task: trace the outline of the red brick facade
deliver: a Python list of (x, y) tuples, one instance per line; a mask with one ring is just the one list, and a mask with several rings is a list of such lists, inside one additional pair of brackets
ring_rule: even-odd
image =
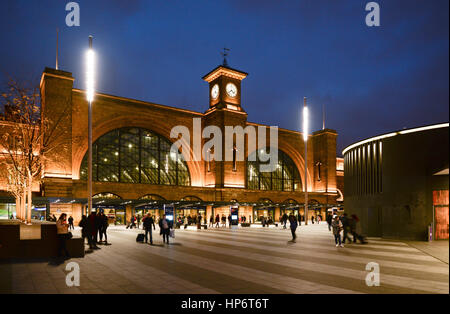
[[(249, 122), (244, 109), (246, 104), (240, 105), (241, 83), (242, 78), (229, 78), (219, 73), (210, 84), (220, 84), (220, 95), (225, 94), (225, 84), (231, 80), (238, 88), (238, 95), (232, 104), (236, 107), (226, 107), (231, 103), (225, 99), (215, 102), (210, 99), (209, 109), (205, 113), (197, 112), (104, 94), (96, 94), (93, 104), (93, 141), (112, 130), (124, 127), (138, 127), (150, 130), (173, 142), (177, 139), (170, 139), (171, 128), (178, 125), (186, 126), (191, 132), (191, 148), (193, 144), (193, 118), (200, 118), (202, 126), (216, 125), (223, 131), (225, 126), (259, 126), (259, 124)], [(51, 119), (67, 105), (72, 109), (59, 129), (72, 139), (72, 148), (64, 160), (57, 160), (46, 165), (44, 182), (41, 187), (41, 196), (46, 197), (59, 197), (65, 200), (87, 198), (87, 182), (80, 180), (80, 165), (87, 151), (88, 107), (84, 90), (73, 89), (73, 80), (71, 73), (50, 69), (46, 69), (41, 78), (42, 113), (45, 117)], [(251, 190), (246, 188), (246, 161), (238, 161), (235, 172), (231, 161), (213, 161), (209, 173), (205, 161), (187, 161), (192, 186), (173, 186), (108, 182), (93, 182), (93, 194), (108, 192), (116, 194), (125, 199), (137, 199), (147, 194), (157, 194), (167, 200), (179, 200), (186, 196), (195, 196), (206, 202), (228, 202), (235, 199), (239, 202), (257, 202), (263, 198), (272, 200), (275, 208), (275, 220), (280, 212), (278, 205), (290, 199), (302, 204), (304, 200), (304, 193), (299, 191), (293, 192)], [(304, 142), (301, 133), (283, 129), (278, 129), (278, 147), (293, 160), (301, 176), (302, 185), (308, 180), (309, 198), (321, 204), (335, 204), (338, 197), (336, 170), (336, 144), (337, 132), (330, 129), (313, 132), (308, 142), (308, 175), (305, 179)], [(74, 216), (76, 220), (80, 219), (82, 204), (64, 204), (64, 211)], [(252, 152), (247, 151), (248, 145), (246, 137), (245, 148), (245, 156)], [(63, 204), (51, 205), (52, 212)], [(321, 168), (320, 181), (318, 177), (318, 162)], [(270, 131), (267, 126), (267, 139)]]

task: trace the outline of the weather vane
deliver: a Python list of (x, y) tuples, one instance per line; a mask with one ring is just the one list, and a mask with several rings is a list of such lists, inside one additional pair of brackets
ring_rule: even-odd
[(224, 59), (223, 62), (223, 66), (228, 66), (227, 60), (226, 57), (228, 56), (230, 49), (224, 47), (223, 50), (223, 52), (221, 52), (221, 56), (222, 55)]

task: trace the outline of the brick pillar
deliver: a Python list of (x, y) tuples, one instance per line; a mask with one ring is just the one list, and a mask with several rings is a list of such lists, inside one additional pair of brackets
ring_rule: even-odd
[(126, 215), (125, 219), (127, 224), (130, 223), (132, 214), (132, 206), (130, 205), (126, 205)]
[(274, 216), (275, 214), (274, 221), (275, 221), (279, 222), (280, 212), (280, 207), (275, 207), (275, 211)]
[(209, 223), (210, 219), (212, 214), (213, 214), (212, 209), (212, 205), (207, 205), (206, 208), (206, 219), (209, 225)]

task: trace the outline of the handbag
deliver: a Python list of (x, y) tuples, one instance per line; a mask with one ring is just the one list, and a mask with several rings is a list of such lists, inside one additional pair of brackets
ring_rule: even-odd
[(73, 235), (71, 232), (68, 232), (66, 236), (66, 239), (72, 239)]
[(169, 234), (171, 238), (175, 238), (175, 231), (173, 228), (171, 231), (170, 229), (170, 234)]

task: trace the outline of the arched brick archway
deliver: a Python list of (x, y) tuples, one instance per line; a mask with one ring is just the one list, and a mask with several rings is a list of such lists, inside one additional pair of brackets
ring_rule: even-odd
[[(170, 138), (171, 127), (169, 126), (154, 122), (154, 120), (143, 117), (139, 118), (133, 115), (121, 116), (101, 123), (97, 125), (93, 126), (93, 143), (102, 136), (116, 129), (131, 127), (146, 129), (155, 133), (167, 139), (169, 142), (174, 143), (177, 139)], [(88, 149), (88, 140), (87, 137), (81, 140), (77, 146), (73, 148), (73, 153), (72, 168), (73, 178), (78, 179), (79, 177), (80, 169), (82, 161)], [(191, 186), (201, 186), (202, 182), (201, 168), (199, 162), (192, 161), (186, 161), (189, 172), (191, 181)], [(189, 155), (193, 157), (193, 152), (190, 148)], [(190, 157), (186, 156), (186, 152), (182, 152), (186, 159)], [(190, 143), (188, 143), (191, 148)]]
[[(301, 178), (303, 190), (305, 186), (305, 162), (304, 158), (291, 144), (281, 141), (279, 141), (278, 145), (280, 150), (281, 150), (291, 158), (295, 164), (299, 172)], [(308, 191), (312, 191), (313, 184), (313, 180), (309, 170), (308, 172), (307, 170), (307, 175)]]
[[(278, 144), (278, 149), (283, 152), (289, 157), (290, 157), (296, 166), (299, 173), (303, 189), (304, 189), (305, 183), (305, 161), (302, 155), (294, 148), (289, 144), (285, 142), (279, 141)], [(311, 176), (310, 171), (307, 171), (307, 173), (308, 191), (312, 191), (313, 181), (312, 177)], [(247, 160), (249, 155), (253, 153), (254, 152), (247, 152), (246, 160)]]

